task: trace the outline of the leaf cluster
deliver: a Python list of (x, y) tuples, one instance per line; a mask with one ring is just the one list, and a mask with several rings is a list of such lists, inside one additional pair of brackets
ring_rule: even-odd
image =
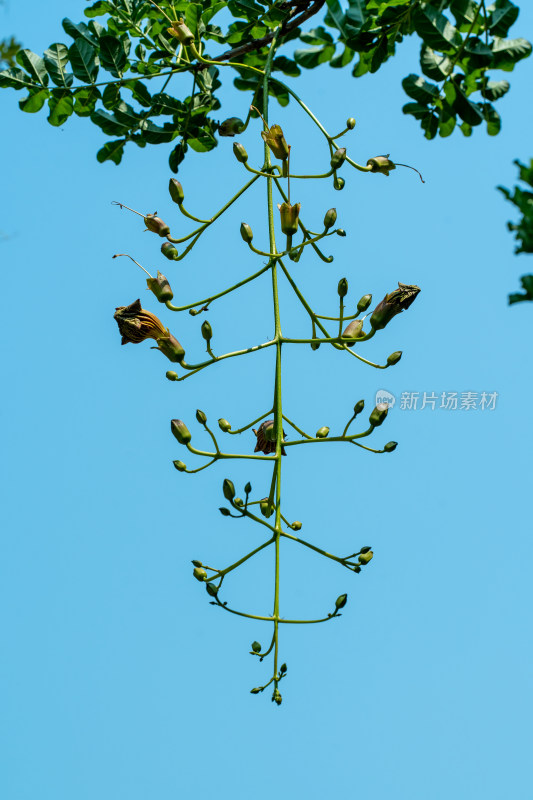
[[(507, 226), (510, 231), (514, 232), (517, 243), (514, 253), (533, 253), (533, 158), (527, 166), (518, 160), (513, 161), (519, 170), (519, 178), (529, 189), (522, 189), (519, 185), (514, 186), (512, 192), (504, 187), (498, 187), (499, 191), (517, 208), (521, 215), (518, 223), (508, 222)], [(533, 275), (525, 275), (520, 279), (525, 293), (513, 293), (509, 295), (509, 303), (512, 304), (528, 300), (533, 302)]]

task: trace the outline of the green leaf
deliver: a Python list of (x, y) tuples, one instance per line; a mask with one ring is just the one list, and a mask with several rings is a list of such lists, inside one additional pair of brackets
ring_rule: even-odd
[(33, 82), (29, 78), (26, 72), (17, 68), (11, 68), (0, 72), (0, 88), (13, 88), (17, 90), (28, 88), (37, 88)]
[(421, 126), (424, 131), (425, 138), (429, 140), (433, 139), (437, 135), (438, 129), (438, 118), (436, 114), (430, 112), (421, 122)]
[[(460, 87), (456, 85), (456, 95), (453, 107), (464, 122), (469, 126), (476, 126), (482, 123), (484, 118), (483, 113), (479, 105), (470, 101)], [(448, 102), (450, 102), (448, 96), (447, 96)]]
[(103, 67), (115, 77), (122, 77), (127, 61), (127, 54), (126, 54), (123, 41), (111, 35), (105, 35), (100, 38), (100, 61)]
[(333, 22), (336, 28), (346, 37), (347, 33), (344, 22), (344, 14), (340, 4), (338, 0), (326, 0), (329, 16)]
[(426, 116), (428, 112), (428, 107), (419, 103), (408, 103), (403, 106), (402, 110), (404, 114), (408, 114), (413, 115), (415, 119), (420, 120)]
[(99, 0), (88, 8), (84, 10), (85, 17), (94, 17), (101, 16), (107, 13), (111, 13), (113, 11), (112, 7), (110, 3), (103, 0)]
[(329, 66), (333, 68), (341, 68), (345, 66), (350, 63), (354, 56), (355, 52), (354, 50), (347, 46), (345, 46), (342, 53), (334, 56), (329, 62)]
[(525, 294), (519, 293), (514, 293), (509, 295), (509, 304), (512, 304), (523, 301), (533, 301), (533, 275), (526, 275), (521, 277), (521, 284), (525, 291)]
[(328, 45), (333, 43), (333, 38), (321, 25), (319, 27), (312, 29), (307, 32), (300, 34), (300, 38), (305, 44), (320, 45)]
[(530, 42), (523, 38), (511, 39), (502, 39), (498, 37), (494, 37), (492, 49), (494, 57), (494, 67), (507, 71), (512, 71), (515, 63), (524, 58), (529, 56), (531, 52), (532, 46)]
[(114, 162), (117, 166), (121, 162), (124, 150), (125, 144), (124, 140), (114, 140), (116, 141), (107, 142), (97, 153), (97, 158), (98, 162), (102, 163), (109, 160)]
[(402, 81), (402, 85), (407, 95), (416, 101), (427, 105), (436, 99), (440, 94), (439, 89), (435, 84), (431, 84), (415, 74), (410, 74)]
[(300, 75), (301, 71), (295, 61), (284, 56), (279, 56), (273, 59), (273, 70), (277, 70), (291, 77), (296, 77)]
[(315, 68), (320, 64), (329, 61), (335, 51), (335, 47), (331, 44), (326, 46), (316, 46), (306, 49), (300, 49), (295, 51), (294, 56), (295, 61), (304, 68), (309, 69)]
[(416, 32), (423, 40), (428, 45), (435, 50), (447, 53), (453, 52), (462, 44), (462, 37), (455, 27), (451, 24), (445, 16), (430, 6), (425, 7), (416, 11), (414, 15), (414, 24)]
[(478, 17), (478, 5), (472, 0), (453, 0), (450, 4), (450, 9), (455, 17), (457, 25), (457, 27), (465, 29), (466, 32)]
[(365, 5), (364, 0), (350, 0), (348, 9), (346, 13), (345, 28), (348, 36), (352, 37), (358, 34), (361, 30), (367, 18), (367, 14), (365, 12)]
[(94, 83), (98, 74), (99, 66), (99, 61), (96, 52), (96, 48), (87, 42), (85, 39), (79, 38), (74, 43), (69, 49), (69, 56), (74, 75), (80, 80), (86, 83)]
[(123, 101), (116, 106), (114, 116), (118, 123), (123, 125), (128, 129), (135, 128), (139, 125), (139, 121), (143, 118), (129, 105)]
[(152, 97), (145, 84), (144, 84), (139, 80), (134, 80), (130, 81), (124, 82), (123, 86), (132, 92), (132, 97), (142, 106), (149, 108), (152, 104)]
[(94, 47), (98, 45), (98, 39), (85, 23), (73, 23), (69, 18), (64, 18), (62, 21), (62, 26), (66, 33), (75, 40), (80, 39), (81, 38)]
[(438, 54), (431, 48), (425, 45), (422, 45), (420, 57), (420, 63), (422, 71), (425, 75), (433, 80), (442, 81), (449, 75), (452, 68), (452, 61), (445, 55)]
[(48, 74), (57, 87), (70, 87), (73, 81), (73, 75), (66, 72), (66, 67), (69, 62), (69, 57), (68, 48), (63, 43), (53, 43), (44, 53), (44, 60)]
[(159, 93), (152, 96), (153, 110), (154, 114), (159, 115), (175, 115), (183, 113), (185, 107), (182, 102), (171, 96), (165, 93)]
[(48, 103), (50, 109), (50, 113), (47, 119), (50, 124), (56, 127), (63, 125), (64, 123), (73, 112), (74, 104), (74, 100), (72, 92), (67, 89), (53, 89), (49, 98)]
[(129, 126), (118, 122), (114, 115), (109, 114), (99, 109), (91, 114), (91, 121), (102, 129), (102, 130), (106, 135), (115, 136), (125, 136), (129, 131)]
[(382, 65), (387, 59), (389, 54), (388, 51), (388, 43), (387, 36), (382, 35), (377, 46), (373, 51), (370, 69), (371, 74), (377, 72)]
[(179, 170), (179, 165), (184, 159), (186, 153), (188, 149), (186, 142), (182, 141), (171, 151), (169, 158), (169, 166), (171, 170), (174, 174), (177, 174)]
[(497, 112), (492, 105), (487, 103), (483, 105), (487, 126), (487, 132), (489, 136), (494, 136), (498, 134), (501, 129), (501, 120), (500, 116)]
[(211, 150), (218, 145), (218, 141), (211, 132), (212, 131), (204, 130), (200, 132), (199, 137), (188, 139), (187, 142), (195, 152), (206, 152)]
[(162, 127), (155, 124), (148, 120), (143, 125), (143, 131), (142, 135), (144, 140), (149, 144), (158, 144), (171, 142), (180, 132), (173, 123), (165, 123)]
[(442, 105), (439, 114), (439, 135), (443, 138), (451, 135), (456, 125), (456, 116), (453, 110), (446, 101), (442, 101)]
[(104, 90), (102, 100), (104, 107), (109, 110), (113, 110), (122, 100), (121, 94), (120, 92), (121, 88), (117, 83), (112, 83), (107, 85)]
[(74, 91), (74, 113), (81, 117), (89, 116), (94, 112), (96, 103), (101, 96), (100, 91), (94, 86), (80, 88)]
[(519, 13), (519, 8), (507, 0), (496, 0), (495, 7), (489, 18), (489, 31), (494, 36), (499, 36), (503, 37), (507, 36), (509, 29), (514, 23), (518, 17)]
[(510, 89), (510, 85), (508, 81), (503, 80), (501, 81), (488, 81), (484, 91), (484, 96), (487, 100), (492, 101), (498, 99), (507, 93)]
[(31, 77), (34, 82), (38, 83), (43, 87), (48, 85), (49, 79), (45, 64), (42, 58), (28, 49), (22, 49), (17, 52), (16, 59), (20, 66), (22, 66)]
[(31, 91), (27, 97), (19, 101), (19, 106), (21, 110), (30, 113), (34, 113), (40, 111), (49, 95), (49, 90), (45, 88)]

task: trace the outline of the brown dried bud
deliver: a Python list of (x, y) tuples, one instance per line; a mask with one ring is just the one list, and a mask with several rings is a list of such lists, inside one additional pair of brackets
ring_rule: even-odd
[(346, 338), (350, 340), (345, 343), (351, 348), (355, 343), (357, 338), (359, 338), (363, 333), (362, 329), (363, 327), (363, 320), (352, 320), (346, 327), (342, 334), (342, 338)]
[(156, 278), (148, 278), (146, 282), (148, 287), (160, 302), (165, 303), (173, 299), (173, 293), (166, 277), (158, 271)]
[(168, 225), (159, 217), (155, 214), (144, 216), (144, 221), (147, 229), (150, 231), (155, 233), (162, 237), (166, 237), (170, 233), (170, 229)]
[(419, 287), (415, 285), (406, 285), (398, 282), (398, 289), (386, 295), (374, 310), (370, 319), (370, 323), (373, 329), (378, 330), (383, 329), (394, 316), (409, 308), (421, 291)]
[(188, 444), (191, 440), (191, 436), (190, 432), (185, 424), (182, 420), (177, 419), (173, 419), (171, 422), (171, 430), (174, 436), (180, 444), (184, 445)]
[[(274, 426), (274, 421), (272, 418), (271, 420), (267, 420), (260, 425), (258, 429), (252, 429), (257, 438), (257, 442), (255, 447), (254, 452), (262, 452), (265, 454), (276, 453), (276, 434)], [(286, 455), (285, 449), (282, 444), (281, 449), (281, 454)], [(283, 430), (283, 439), (286, 435)]]
[(122, 338), (121, 344), (132, 343), (139, 343), (148, 338), (158, 339), (159, 337), (167, 335), (168, 332), (160, 321), (155, 315), (141, 307), (140, 298), (128, 306), (117, 308), (114, 317), (118, 325)]

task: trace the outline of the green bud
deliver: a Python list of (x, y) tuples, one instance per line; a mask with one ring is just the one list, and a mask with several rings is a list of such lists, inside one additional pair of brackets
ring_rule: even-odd
[(334, 180), (334, 189), (340, 191), (344, 188), (345, 184), (345, 180), (341, 177), (336, 177)]
[(384, 421), (388, 413), (388, 405), (385, 403), (380, 403), (374, 408), (369, 417), (369, 421), (372, 426), (376, 427), (381, 425)]
[(169, 260), (177, 260), (179, 255), (176, 247), (171, 243), (167, 241), (162, 244), (161, 249), (162, 254)]
[(348, 291), (348, 282), (346, 278), (343, 278), (339, 281), (338, 286), (338, 294), (340, 298), (344, 298), (347, 295)]
[(230, 431), (232, 426), (231, 425), (226, 419), (222, 418), (221, 417), (218, 421), (219, 428), (224, 432), (228, 432)]
[(363, 411), (364, 407), (365, 404), (363, 399), (362, 399), (356, 403), (354, 407), (354, 417), (355, 417), (360, 413)]
[(336, 599), (335, 604), (337, 610), (342, 608), (346, 605), (347, 599), (347, 594), (342, 594)]
[(174, 371), (167, 371), (166, 374), (166, 378), (171, 381), (177, 381), (178, 379), (178, 374)]
[(349, 130), (353, 130), (356, 124), (356, 122), (355, 118), (351, 117), (347, 119), (346, 124), (346, 125)]
[(173, 335), (168, 332), (168, 335), (160, 337), (156, 339), (157, 347), (153, 348), (158, 350), (169, 359), (172, 363), (179, 363), (184, 360), (185, 352), (183, 347)]
[(346, 148), (338, 148), (334, 153), (332, 157), (330, 162), (331, 168), (336, 170), (340, 168), (344, 162), (346, 158)]
[(235, 506), (241, 507), (244, 505), (244, 501), (239, 497), (236, 497), (233, 502)]
[(340, 228), (336, 230), (336, 234), (341, 237), (346, 237), (346, 231), (343, 229)]
[(370, 561), (373, 557), (373, 553), (371, 550), (363, 554), (359, 555), (358, 559), (359, 563), (364, 565), (370, 562)]
[(260, 689), (262, 688), (256, 687), (251, 690), (250, 689), (250, 693), (255, 694), (259, 693), (263, 690)]
[(361, 571), (361, 566), (357, 565), (353, 567), (353, 571), (357, 573), (360, 573)]
[(281, 229), (283, 233), (289, 236), (296, 234), (298, 232), (299, 214), (301, 207), (301, 203), (291, 204), (284, 202), (282, 205), (278, 204), (278, 208), (280, 212), (281, 225)]
[(282, 701), (282, 696), (278, 689), (277, 688), (273, 690), (272, 701), (276, 703), (278, 706), (281, 705)]
[(186, 464), (183, 462), (179, 460), (174, 460), (173, 463), (174, 466), (178, 471), (183, 472), (186, 470)]
[(203, 410), (197, 409), (196, 414), (196, 418), (199, 423), (203, 425), (205, 425), (207, 421), (207, 419), (206, 414), (202, 411)]
[(365, 546), (360, 549), (360, 553), (367, 553), (372, 550), (371, 546)]
[(320, 342), (311, 342), (310, 345), (312, 350), (314, 351), (318, 350), (320, 346)]
[(207, 579), (207, 573), (204, 568), (199, 567), (195, 567), (193, 571), (193, 576), (199, 581), (203, 582), (206, 577)]
[(396, 351), (387, 357), (387, 364), (388, 366), (397, 364), (400, 360), (402, 356), (402, 351)]
[(398, 288), (392, 292), (387, 294), (383, 300), (377, 305), (372, 314), (370, 319), (370, 323), (373, 329), (378, 330), (385, 328), (392, 318), (403, 311), (408, 309), (412, 304), (421, 290), (418, 286), (398, 283)]
[(302, 528), (302, 524), (300, 521), (296, 521), (292, 523), (291, 528), (296, 531), (298, 531)]
[(207, 583), (206, 584), (206, 590), (208, 594), (212, 597), (216, 597), (216, 596), (218, 592), (218, 588), (214, 583), (210, 582), (209, 582)]
[(218, 131), (219, 135), (223, 137), (232, 137), (239, 133), (243, 130), (244, 126), (243, 122), (240, 118), (234, 117), (230, 117), (222, 122), (219, 126)]
[(316, 433), (316, 438), (322, 439), (326, 438), (329, 434), (330, 430), (330, 428), (326, 426), (322, 426), (324, 427), (319, 428)]
[(248, 223), (242, 222), (240, 228), (240, 233), (243, 240), (248, 244), (252, 242), (253, 238), (253, 233), (251, 228)]
[(326, 230), (327, 230), (334, 226), (337, 219), (337, 213), (335, 208), (330, 208), (326, 213), (324, 219), (324, 226)]
[(245, 148), (242, 144), (236, 142), (233, 145), (233, 151), (236, 158), (240, 163), (246, 163), (248, 159), (248, 154)]
[(173, 293), (166, 277), (158, 271), (156, 278), (148, 278), (146, 282), (148, 287), (153, 293), (155, 295), (159, 302), (164, 303), (173, 299)]
[(254, 653), (259, 653), (261, 650), (261, 645), (259, 642), (255, 641), (253, 642), (252, 643), (251, 648)]
[(155, 214), (144, 216), (144, 221), (147, 229), (150, 231), (155, 233), (162, 237), (166, 237), (170, 233), (170, 229), (168, 225), (160, 218)]
[(352, 320), (346, 327), (342, 334), (342, 338), (349, 339), (346, 343), (350, 348), (356, 343), (356, 339), (360, 337), (363, 333), (363, 320)]
[(206, 342), (210, 341), (213, 335), (213, 332), (210, 324), (206, 319), (202, 324), (201, 328), (201, 332), (203, 337)]
[(388, 156), (379, 156), (372, 158), (367, 161), (367, 166), (371, 167), (371, 172), (384, 174), (385, 176), (389, 176), (389, 172), (395, 169), (396, 165), (391, 161)]
[(287, 665), (284, 663), (283, 663), (280, 668), (280, 674), (284, 675), (287, 671)]
[(197, 560), (192, 560), (191, 563), (196, 567), (203, 567), (203, 565), (201, 561)]
[(183, 19), (172, 22), (172, 26), (166, 30), (172, 35), (179, 40), (181, 44), (188, 46), (194, 42), (194, 36), (189, 28), (184, 23)]
[(398, 443), (394, 441), (389, 441), (384, 447), (384, 451), (388, 453), (393, 452), (396, 448)]
[(228, 479), (224, 479), (223, 484), (223, 492), (224, 496), (227, 500), (231, 502), (235, 496), (235, 489), (234, 485), (232, 481)]
[(224, 516), (230, 516), (230, 510), (224, 507), (220, 507), (219, 509), (220, 513)]
[(172, 419), (171, 422), (171, 430), (174, 436), (180, 444), (184, 445), (188, 444), (191, 440), (191, 435), (187, 427), (183, 421), (178, 419)]
[(274, 424), (274, 420), (267, 420), (263, 425), (263, 433), (264, 437), (267, 442), (276, 442), (276, 432)]
[(361, 313), (367, 310), (367, 309), (371, 303), (372, 299), (372, 295), (370, 294), (362, 296), (357, 305), (357, 312)]
[(251, 493), (252, 489), (252, 486), (250, 482), (247, 482), (247, 483), (244, 488), (244, 490), (247, 495)]
[(169, 191), (171, 198), (176, 204), (181, 205), (184, 200), (184, 191), (182, 185), (177, 179), (171, 178), (169, 181)]
[(269, 518), (274, 512), (274, 506), (270, 503), (268, 498), (265, 498), (260, 501), (260, 509), (261, 513), (264, 517)]

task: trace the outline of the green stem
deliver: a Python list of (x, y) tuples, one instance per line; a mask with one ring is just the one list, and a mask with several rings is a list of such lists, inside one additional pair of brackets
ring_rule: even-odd
[(180, 306), (175, 306), (169, 301), (167, 301), (166, 305), (169, 310), (178, 312), (187, 310), (199, 305), (205, 305), (207, 306), (215, 300), (229, 293), (254, 280), (265, 272), (270, 269), (270, 263), (258, 271), (230, 287), (222, 291), (203, 300), (197, 301), (193, 303), (179, 307)]

